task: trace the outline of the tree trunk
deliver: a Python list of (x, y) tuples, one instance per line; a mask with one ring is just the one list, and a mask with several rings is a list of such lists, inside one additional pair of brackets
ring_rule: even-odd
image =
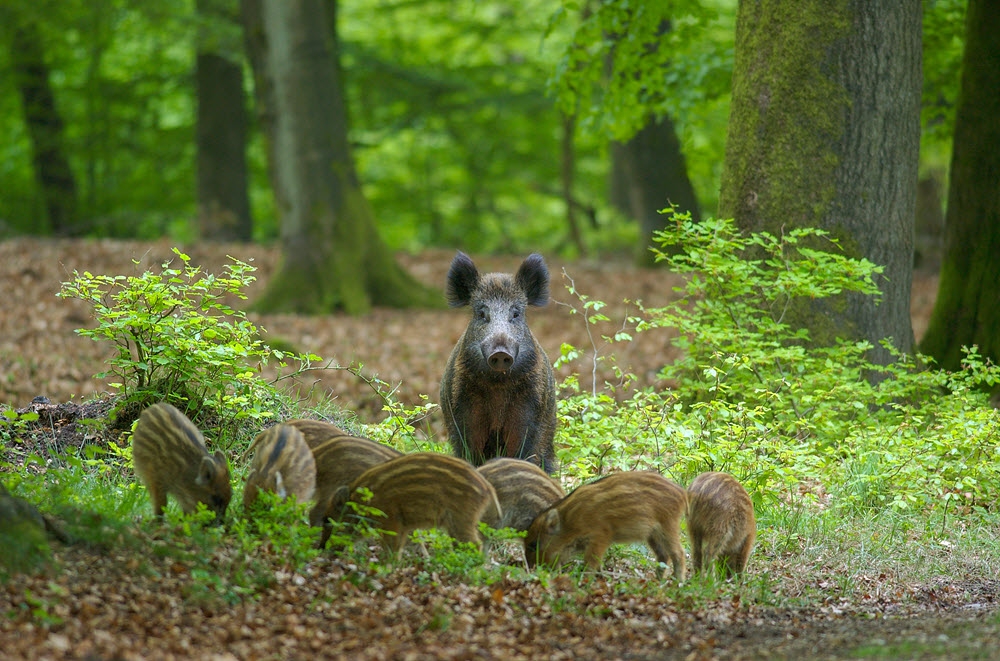
[(963, 346), (978, 345), (980, 354), (1000, 363), (1000, 243), (1000, 68), (1000, 6), (989, 0), (970, 0), (966, 20), (966, 34), (960, 92), (956, 112), (945, 230), (945, 243), (937, 300), (920, 350), (935, 358), (940, 367), (951, 370), (960, 368)]
[(260, 3), (244, 1), (244, 10), (260, 9), (259, 20), (248, 16), (246, 24), (260, 23), (261, 35), (248, 35), (248, 39), (262, 38), (264, 43), (263, 72), (273, 99), (271, 141), (272, 179), (281, 219), (282, 261), (256, 308), (261, 311), (318, 314), (339, 310), (354, 314), (364, 313), (373, 305), (397, 306), (443, 305), (443, 297), (415, 282), (399, 267), (377, 233), (372, 211), (360, 189), (347, 139), (347, 115), (338, 62), (339, 50), (334, 31), (335, 17), (328, 14), (336, 5), (318, 0), (264, 0)]
[(76, 181), (64, 149), (64, 123), (57, 109), (49, 77), (49, 69), (45, 61), (41, 33), (32, 18), (20, 20), (12, 32), (11, 51), (11, 67), (23, 102), (26, 125), (33, 144), (35, 173), (45, 205), (51, 230), (56, 234), (64, 236), (82, 233), (78, 223), (78, 206)]
[(582, 235), (576, 213), (577, 207), (573, 193), (575, 173), (575, 130), (576, 126), (575, 115), (562, 115), (561, 152), (560, 162), (561, 166), (561, 184), (562, 196), (566, 206), (567, 229), (572, 243), (581, 257), (587, 255), (587, 247)]
[(666, 115), (660, 119), (651, 118), (638, 133), (625, 143), (612, 142), (611, 202), (619, 209), (640, 223), (640, 238), (637, 259), (643, 265), (653, 265), (653, 254), (649, 250), (654, 232), (664, 228), (664, 217), (658, 211), (673, 204), (681, 211), (690, 211), (694, 220), (700, 219), (700, 211), (693, 187), (687, 174), (685, 159), (672, 121)]
[[(197, 151), (197, 168), (198, 222), (202, 238), (221, 241), (250, 241), (252, 237), (252, 221), (249, 201), (246, 150), (248, 127), (241, 63), (229, 59), (215, 43), (217, 39), (202, 35), (196, 59), (197, 123), (196, 131)], [(213, 23), (233, 21), (227, 2), (198, 0), (197, 8), (203, 22), (211, 29)]]
[(811, 306), (800, 319), (817, 342), (828, 343), (836, 336), (869, 340), (877, 346), (871, 358), (884, 364), (891, 358), (877, 343), (888, 336), (901, 351), (910, 351), (914, 340), (909, 310), (913, 252), (913, 229), (920, 133), (921, 59), (921, 1), (873, 2), (845, 0), (836, 3), (792, 0), (740, 0), (737, 17), (731, 117), (720, 195), (720, 215), (734, 217), (743, 230), (780, 233), (783, 227), (820, 227), (833, 233), (849, 256), (863, 257), (886, 268), (878, 283), (883, 296), (878, 308), (871, 297), (852, 295)]

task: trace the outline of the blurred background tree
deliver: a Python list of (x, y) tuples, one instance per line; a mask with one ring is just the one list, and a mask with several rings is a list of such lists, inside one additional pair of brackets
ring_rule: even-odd
[[(417, 250), (425, 246), (464, 247), (481, 251), (543, 251), (571, 256), (594, 251), (634, 251), (640, 231), (630, 217), (650, 218), (677, 195), (649, 195), (647, 163), (656, 153), (643, 138), (633, 143), (591, 113), (616, 74), (629, 75), (622, 65), (593, 79), (592, 97), (577, 115), (557, 108), (558, 71), (572, 58), (567, 53), (581, 25), (589, 29), (582, 9), (564, 10), (558, 0), (459, 3), (443, 0), (364, 2), (348, 0), (340, 5), (341, 50), (351, 127), (350, 140), (364, 194), (371, 203), (381, 235), (391, 249)], [(168, 235), (184, 241), (199, 238), (271, 241), (279, 236), (278, 216), (268, 173), (268, 148), (257, 117), (267, 108), (244, 114), (253, 99), (253, 79), (236, 16), (238, 0), (110, 0), (106, 2), (10, 0), (0, 11), (0, 129), (5, 135), (0, 170), (0, 236), (27, 233), (149, 238)], [(674, 28), (670, 43), (672, 90), (688, 90), (683, 99), (670, 100), (671, 117), (659, 117), (657, 107), (635, 109), (655, 131), (661, 127), (678, 178), (688, 178), (705, 211), (714, 211), (718, 172), (725, 137), (727, 58), (731, 48), (732, 1), (721, 0), (706, 11), (697, 30)], [(713, 53), (711, 92), (698, 89), (699, 73), (687, 72), (693, 60), (676, 46)], [(24, 106), (24, 71), (28, 59), (36, 60), (33, 89), (48, 91), (49, 102)], [(649, 199), (641, 214), (624, 201)], [(613, 137), (622, 140), (617, 158), (611, 159)], [(595, 52), (601, 70), (613, 55)], [(644, 49), (659, 52), (653, 40)], [(617, 104), (629, 109), (637, 99)]]
[[(670, 201), (706, 215), (716, 215), (729, 118), (737, 0), (656, 0), (645, 3), (549, 0), (455, 2), (451, 0), (342, 0), (339, 10), (341, 54), (353, 152), (359, 180), (383, 239), (391, 250), (460, 246), (482, 252), (537, 250), (565, 255), (644, 252), (648, 232)], [(181, 242), (199, 237), (277, 240), (280, 224), (268, 172), (268, 148), (258, 118), (263, 114), (234, 14), (236, 0), (7, 0), (0, 9), (0, 236), (28, 233), (150, 238), (168, 234)], [(924, 0), (922, 141), (920, 167), (931, 223), (940, 234), (964, 32), (965, 0)], [(52, 96), (44, 134), (36, 107), (24, 104), (26, 62), (35, 61), (34, 89)], [(253, 106), (240, 139), (240, 105)], [(227, 182), (209, 180), (219, 172), (223, 162)], [(240, 154), (246, 155), (246, 175), (240, 174)], [(243, 100), (235, 88), (239, 67)]]

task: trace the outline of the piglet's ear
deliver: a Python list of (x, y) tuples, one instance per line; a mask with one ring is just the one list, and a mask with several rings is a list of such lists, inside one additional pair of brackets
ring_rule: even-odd
[(545, 306), (549, 299), (549, 271), (542, 256), (534, 252), (526, 258), (519, 268), (515, 276), (515, 281), (518, 287), (524, 291), (529, 305), (536, 306)]
[(545, 530), (548, 535), (557, 535), (561, 530), (561, 520), (558, 509), (550, 509), (542, 515), (543, 517), (543, 523)]
[(196, 479), (196, 484), (202, 486), (211, 483), (216, 475), (217, 467), (214, 459), (208, 455), (202, 458)]
[(463, 252), (458, 251), (452, 262), (447, 276), (446, 287), (446, 294), (448, 302), (451, 307), (461, 307), (469, 304), (473, 294), (479, 283), (479, 274), (471, 258)]

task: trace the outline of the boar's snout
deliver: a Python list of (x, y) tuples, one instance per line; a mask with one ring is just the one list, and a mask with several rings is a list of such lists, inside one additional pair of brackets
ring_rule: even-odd
[(482, 344), (482, 350), (490, 369), (495, 372), (505, 373), (511, 370), (518, 355), (518, 344), (511, 338), (503, 333), (489, 338)]
[(496, 351), (488, 357), (488, 364), (492, 370), (500, 372), (507, 372), (512, 366), (515, 358), (509, 353), (505, 351)]

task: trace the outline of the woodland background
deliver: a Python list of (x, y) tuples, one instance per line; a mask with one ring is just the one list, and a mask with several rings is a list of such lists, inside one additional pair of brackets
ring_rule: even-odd
[[(465, 2), (449, 0), (107, 0), (11, 0), (0, 7), (0, 272), (9, 293), (0, 323), (0, 469), (11, 492), (69, 520), (80, 544), (39, 544), (51, 565), (13, 576), (0, 591), (4, 650), (21, 657), (258, 656), (681, 658), (983, 657), (997, 642), (996, 414), (983, 390), (997, 381), (1000, 206), (1000, 10), (984, 0), (909, 0), (897, 3), (705, 0)], [(562, 480), (571, 485), (609, 471), (651, 465), (681, 481), (708, 467), (725, 467), (746, 483), (758, 507), (759, 540), (746, 581), (658, 585), (641, 550), (618, 548), (603, 575), (548, 573), (444, 551), (384, 564), (366, 544), (319, 554), (303, 526), (275, 517), (260, 533), (241, 528), (212, 532), (174, 515), (162, 527), (148, 522), (148, 499), (131, 474), (127, 429), (106, 424), (111, 384), (95, 377), (115, 352), (74, 332), (95, 326), (91, 305), (55, 294), (79, 273), (134, 276), (158, 271), (177, 245), (210, 274), (235, 257), (259, 268), (243, 308), (269, 343), (357, 368), (312, 371), (298, 377), (283, 405), (299, 414), (320, 403), (349, 411), (351, 424), (409, 451), (441, 437), (432, 408), (445, 358), (467, 322), (465, 312), (443, 310), (442, 284), (455, 249), (469, 251), (483, 270), (512, 270), (530, 250), (545, 254), (553, 275), (551, 305), (530, 312), (531, 327), (553, 360), (570, 345), (582, 350), (560, 367)], [(688, 332), (721, 345), (693, 347), (709, 363), (667, 380), (665, 366), (684, 360), (674, 328), (653, 328), (609, 347), (599, 336), (623, 329), (638, 300), (657, 308), (678, 299), (682, 276), (649, 264), (650, 237), (670, 204), (698, 219), (734, 217), (741, 231), (785, 235), (810, 225), (832, 232), (846, 255), (879, 263), (883, 304), (852, 296), (777, 310), (789, 329), (809, 328), (818, 344), (798, 356), (816, 371), (795, 373), (798, 340), (753, 346), (732, 348), (724, 315)], [(820, 355), (833, 336), (923, 350), (951, 373), (897, 367), (881, 385), (845, 346)], [(430, 406), (430, 417), (385, 416), (386, 390), (406, 407)], [(256, 417), (225, 438), (209, 436), (235, 452), (250, 440)], [(607, 302), (607, 321), (587, 324), (580, 295)], [(733, 364), (778, 374), (762, 385)], [(962, 365), (962, 347), (976, 343), (982, 359)], [(636, 376), (630, 388), (619, 388), (614, 365)], [(824, 273), (798, 274), (824, 295)], [(729, 256), (723, 265), (737, 273), (754, 262)], [(890, 349), (872, 349), (876, 364), (890, 360)], [(232, 455), (238, 485), (246, 467)]]

